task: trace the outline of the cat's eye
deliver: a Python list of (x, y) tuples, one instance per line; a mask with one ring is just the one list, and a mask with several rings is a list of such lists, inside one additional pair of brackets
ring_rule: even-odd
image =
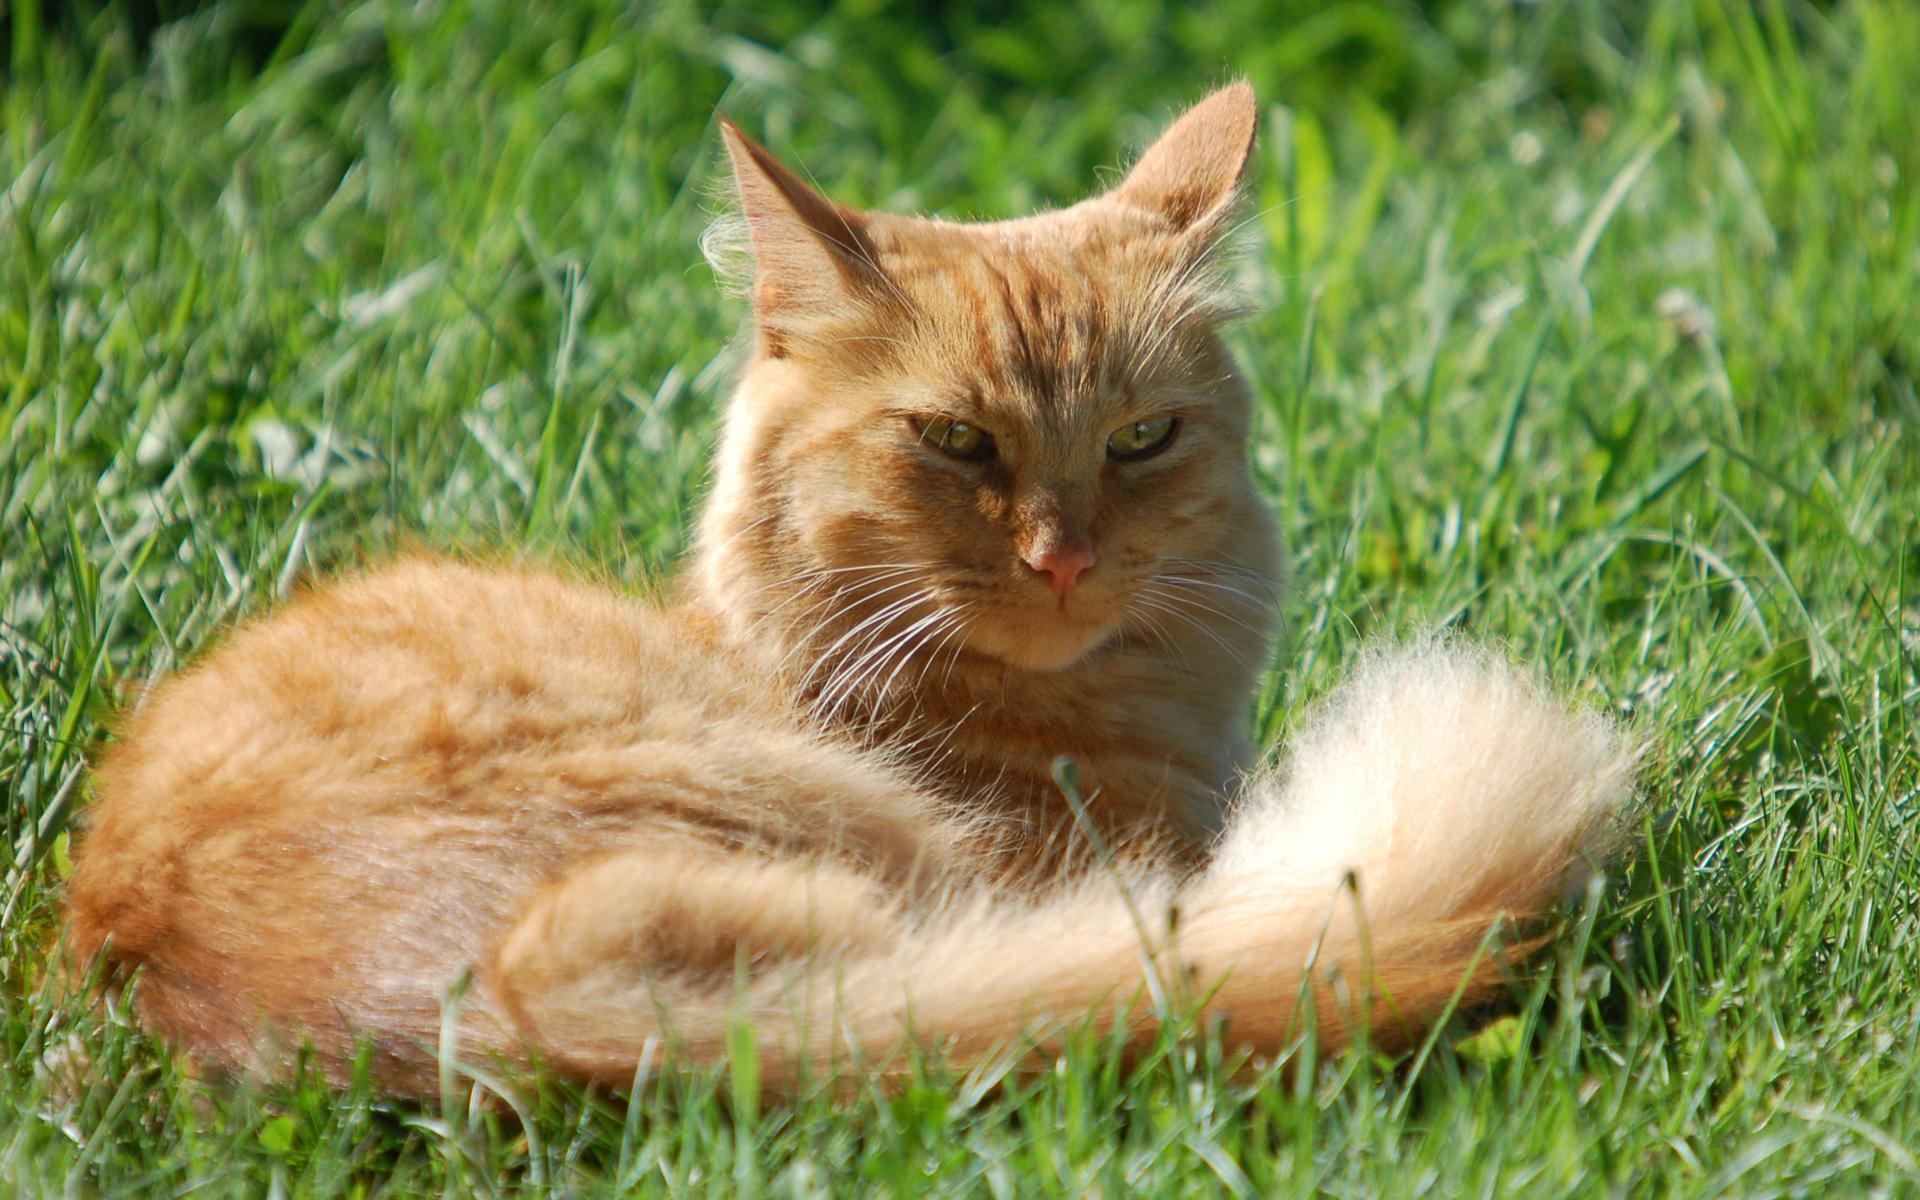
[(1118, 460), (1138, 460), (1150, 457), (1165, 449), (1170, 444), (1177, 427), (1175, 419), (1168, 416), (1129, 424), (1113, 432), (1107, 442), (1109, 456)]
[(916, 418), (912, 422), (921, 440), (949, 457), (963, 461), (979, 462), (991, 459), (996, 452), (993, 436), (978, 427), (947, 417), (942, 417)]

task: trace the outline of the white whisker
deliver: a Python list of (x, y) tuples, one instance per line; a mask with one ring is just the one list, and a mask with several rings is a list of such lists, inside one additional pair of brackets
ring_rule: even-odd
[[(1208, 637), (1242, 665), (1251, 665), (1244, 652), (1230, 643), (1188, 607), (1193, 601), (1193, 597), (1157, 592), (1149, 586), (1136, 595), (1135, 602), (1184, 621)], [(1263, 632), (1257, 627), (1236, 619), (1216, 609), (1209, 609), (1202, 605), (1193, 605), (1209, 613), (1254, 632)]]

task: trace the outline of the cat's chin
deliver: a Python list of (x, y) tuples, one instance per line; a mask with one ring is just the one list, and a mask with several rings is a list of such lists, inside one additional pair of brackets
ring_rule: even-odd
[(1058, 672), (1074, 665), (1118, 635), (1117, 625), (1057, 621), (1016, 626), (1012, 625), (976, 629), (968, 640), (970, 649), (1019, 669), (1044, 673)]

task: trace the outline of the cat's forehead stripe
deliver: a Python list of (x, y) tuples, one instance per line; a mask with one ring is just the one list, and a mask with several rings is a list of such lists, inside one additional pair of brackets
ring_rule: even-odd
[(1171, 307), (1154, 302), (1164, 291), (1171, 262), (1159, 234), (1122, 212), (1096, 203), (1030, 218), (981, 225), (880, 215), (874, 233), (881, 266), (914, 310), (914, 340), (925, 368), (949, 381), (950, 409), (990, 425), (1039, 421), (1074, 439), (1134, 415), (1128, 410), (1142, 371), (1159, 375), (1176, 346), (1159, 329)]
[(1098, 361), (1100, 356), (1102, 308), (1097, 295), (1080, 280), (1047, 278), (1015, 259), (983, 260), (977, 279), (982, 294), (977, 297), (973, 343), (984, 351), (982, 368), (997, 376), (1010, 401), (1016, 398), (1033, 404), (1042, 413), (1066, 414), (1080, 407), (1076, 402), (1097, 391)]

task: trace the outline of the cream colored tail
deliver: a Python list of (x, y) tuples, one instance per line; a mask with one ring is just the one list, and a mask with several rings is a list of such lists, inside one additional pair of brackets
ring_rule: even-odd
[[(1498, 982), (1497, 956), (1482, 953), (1490, 927), (1504, 915), (1524, 922), (1547, 913), (1586, 876), (1629, 802), (1635, 756), (1603, 718), (1570, 715), (1533, 684), (1482, 651), (1439, 645), (1372, 656), (1296, 739), (1288, 763), (1253, 782), (1209, 869), (1181, 886), (1159, 878), (1093, 879), (1041, 903), (984, 895), (881, 929), (822, 911), (805, 964), (692, 986), (605, 958), (557, 966), (535, 949), (503, 963), (502, 980), (525, 1035), (562, 1069), (614, 1079), (629, 1078), (648, 1039), (676, 1041), (695, 1058), (718, 1057), (742, 1017), (758, 1037), (767, 1067), (859, 1057), (870, 1064), (893, 1061), (908, 1031), (965, 1061), (1064, 1021), (1128, 1012), (1142, 1035), (1152, 1031), (1151, 992), (1204, 1001), (1235, 1043), (1277, 1052), (1314, 1021), (1324, 1045), (1342, 1042), (1363, 1015), (1376, 1042), (1399, 1043), (1414, 1035), (1458, 993), (1470, 1003)], [(845, 893), (830, 879), (820, 885), (822, 897)]]

